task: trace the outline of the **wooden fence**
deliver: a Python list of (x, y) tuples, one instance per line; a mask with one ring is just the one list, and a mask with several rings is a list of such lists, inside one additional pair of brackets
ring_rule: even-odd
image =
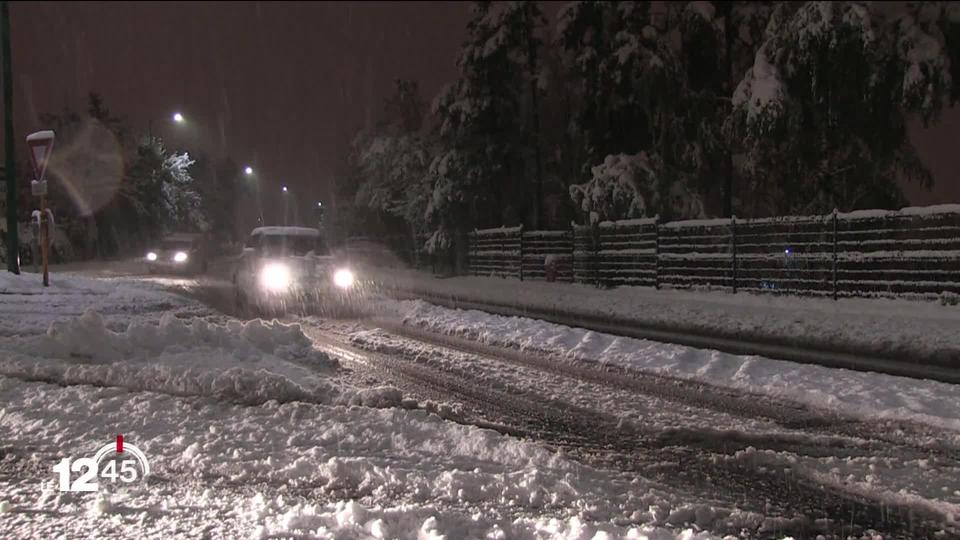
[(960, 205), (942, 205), (890, 211), (873, 210), (800, 217), (796, 216), (747, 220), (729, 219), (679, 221), (660, 224), (657, 218), (601, 223), (595, 226), (574, 225), (566, 231), (525, 231), (520, 227), (483, 230), (469, 234), (469, 272), (474, 275), (493, 275), (523, 279), (545, 279), (544, 262), (549, 259), (558, 267), (557, 281), (589, 283), (604, 287), (626, 285), (674, 288), (701, 288), (840, 297), (858, 296), (933, 297), (947, 293), (960, 295)]

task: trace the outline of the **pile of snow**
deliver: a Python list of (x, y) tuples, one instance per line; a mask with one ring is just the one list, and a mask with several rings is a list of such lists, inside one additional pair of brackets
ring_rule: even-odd
[[(681, 515), (710, 516), (709, 523), (731, 516), (730, 511), (694, 503), (638, 480), (585, 467), (541, 447), (478, 428), (450, 423), (422, 411), (269, 402), (256, 408), (203, 399), (84, 386), (61, 387), (0, 377), (0, 428), (5, 433), (0, 490), (5, 530), (18, 537), (77, 535), (158, 536), (163, 534), (221, 537), (297, 536), (327, 538), (629, 538), (647, 534), (654, 538), (713, 538), (684, 528)], [(119, 432), (148, 456), (155, 481), (118, 490), (102, 479), (99, 493), (59, 493), (48, 468), (64, 457), (89, 455)], [(104, 519), (104, 515), (122, 515), (122, 520)]]
[(244, 323), (233, 321), (225, 325), (213, 324), (200, 319), (180, 320), (170, 313), (163, 315), (158, 324), (132, 321), (124, 331), (116, 332), (107, 328), (102, 316), (94, 310), (88, 310), (80, 316), (69, 320), (51, 322), (46, 334), (11, 338), (0, 342), (0, 374), (32, 380), (41, 380), (65, 384), (89, 384), (155, 391), (181, 395), (206, 395), (253, 404), (271, 400), (288, 401), (295, 400), (326, 403), (338, 397), (341, 391), (326, 380), (337, 366), (336, 362), (314, 348), (299, 326), (256, 320)]
[(337, 362), (314, 348), (299, 326), (260, 320), (243, 322), (210, 315), (206, 307), (163, 290), (161, 284), (130, 279), (96, 279), (64, 274), (55, 275), (50, 287), (43, 287), (37, 275), (0, 274), (0, 335), (11, 336), (0, 340), (0, 375), (63, 384), (85, 384), (186, 395), (208, 396), (248, 404), (259, 404), (271, 400), (334, 403), (380, 407), (400, 406), (402, 397), (394, 387), (357, 390), (337, 380)]

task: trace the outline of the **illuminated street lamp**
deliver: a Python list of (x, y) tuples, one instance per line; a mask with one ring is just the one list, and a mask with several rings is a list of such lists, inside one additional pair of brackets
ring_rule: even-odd
[(172, 118), (174, 122), (180, 124), (184, 123), (185, 122), (185, 118), (184, 117), (180, 112), (175, 112)]
[(282, 190), (284, 193), (288, 192), (288, 190), (287, 186), (282, 186)]
[(249, 176), (253, 174), (253, 168), (249, 166), (247, 166), (246, 168), (245, 166), (244, 173)]

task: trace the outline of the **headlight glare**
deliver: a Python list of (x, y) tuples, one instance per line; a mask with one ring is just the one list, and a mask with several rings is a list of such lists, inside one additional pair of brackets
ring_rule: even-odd
[(175, 253), (174, 258), (173, 258), (175, 262), (183, 262), (187, 260), (188, 256), (186, 252), (179, 251)]
[(146, 254), (146, 259), (149, 261), (156, 261), (158, 257), (157, 253), (151, 251)]
[(292, 280), (290, 270), (287, 265), (279, 263), (269, 263), (263, 267), (260, 276), (260, 282), (264, 289), (273, 292), (281, 292), (286, 290), (290, 285)]
[(335, 285), (343, 289), (347, 289), (353, 286), (354, 280), (354, 275), (349, 269), (341, 268), (334, 273), (333, 280)]

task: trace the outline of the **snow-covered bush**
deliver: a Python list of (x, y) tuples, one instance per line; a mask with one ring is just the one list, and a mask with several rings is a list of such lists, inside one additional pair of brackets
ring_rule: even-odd
[(570, 185), (570, 196), (577, 207), (591, 223), (643, 217), (659, 214), (673, 218), (684, 218), (703, 217), (703, 207), (699, 197), (679, 181), (668, 182), (658, 172), (661, 168), (655, 159), (650, 157), (644, 152), (632, 155), (620, 154), (607, 156), (603, 163), (592, 168), (592, 178), (587, 183)]

